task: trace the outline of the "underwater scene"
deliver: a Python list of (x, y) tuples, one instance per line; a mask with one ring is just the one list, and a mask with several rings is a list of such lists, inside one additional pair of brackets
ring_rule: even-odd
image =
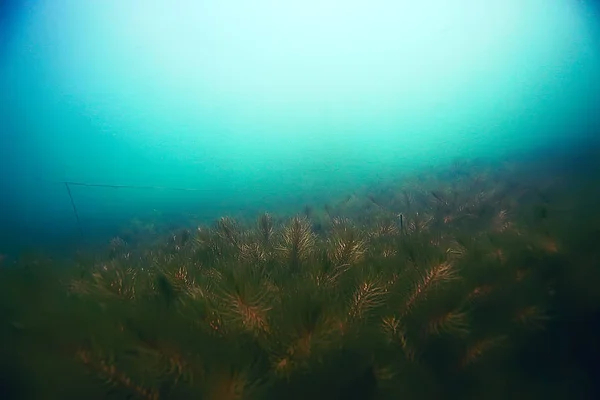
[(600, 6), (592, 0), (395, 0), (222, 0), (218, 1), (154, 0), (3, 0), (0, 5), (0, 392), (2, 399), (388, 400), (392, 399), (600, 399)]

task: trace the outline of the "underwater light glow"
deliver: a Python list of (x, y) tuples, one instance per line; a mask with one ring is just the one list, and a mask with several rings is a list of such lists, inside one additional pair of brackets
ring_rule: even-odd
[[(294, 1), (252, 0), (189, 1), (183, 0), (43, 0), (16, 2), (10, 8), (9, 23), (1, 27), (0, 100), (5, 147), (13, 149), (3, 161), (23, 176), (42, 181), (69, 180), (112, 184), (202, 187), (257, 196), (332, 187), (331, 182), (353, 184), (382, 173), (457, 157), (531, 148), (557, 140), (574, 140), (573, 127), (590, 118), (600, 97), (598, 26), (584, 2), (571, 0), (437, 0), (415, 1), (389, 0), (316, 0)], [(38, 183), (12, 191), (30, 199), (38, 196)]]
[[(91, 110), (98, 119), (144, 125), (144, 140), (190, 145), (198, 139), (199, 129), (189, 129), (195, 124), (206, 124), (206, 120), (237, 137), (250, 136), (276, 140), (283, 135), (303, 139), (326, 121), (333, 137), (337, 127), (359, 138), (364, 129), (390, 136), (390, 125), (403, 124), (412, 135), (415, 130), (431, 132), (443, 124), (452, 130), (473, 124), (466, 114), (493, 117), (546, 99), (540, 99), (540, 85), (556, 93), (557, 86), (569, 84), (551, 78), (559, 71), (576, 68), (578, 59), (591, 56), (577, 2), (532, 0), (378, 1), (323, 1), (281, 2), (272, 0), (203, 2), (189, 1), (117, 1), (87, 2), (68, 0), (29, 2), (12, 48), (13, 75), (25, 76), (21, 69), (26, 61), (34, 63), (22, 90), (36, 78), (62, 99)], [(135, 140), (141, 134), (114, 128), (111, 133)], [(268, 129), (255, 130), (257, 124)]]

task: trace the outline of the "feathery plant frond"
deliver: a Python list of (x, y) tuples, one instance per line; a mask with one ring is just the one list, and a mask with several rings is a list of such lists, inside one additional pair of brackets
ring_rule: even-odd
[(275, 232), (272, 217), (266, 213), (258, 217), (255, 229), (242, 234), (242, 236), (247, 236), (246, 240), (238, 245), (239, 252), (237, 256), (242, 262), (255, 265), (258, 267), (264, 267), (265, 264), (273, 259), (273, 237)]
[(92, 351), (88, 349), (81, 349), (76, 352), (76, 358), (93, 372), (110, 387), (119, 387), (125, 390), (131, 394), (143, 399), (150, 400), (157, 400), (161, 397), (156, 389), (148, 387), (136, 382), (125, 373), (117, 368), (114, 362), (113, 357), (109, 356), (104, 356), (96, 351)]
[(417, 350), (407, 337), (406, 328), (398, 317), (392, 315), (382, 318), (381, 325), (382, 331), (388, 344), (392, 344), (399, 345), (408, 361), (414, 361), (417, 354)]
[(72, 280), (69, 285), (70, 292), (75, 294), (92, 295), (103, 297), (111, 297), (126, 300), (132, 300), (136, 298), (136, 286), (138, 271), (131, 268), (123, 268), (117, 265), (105, 265), (92, 272), (90, 278), (76, 279)]
[(269, 313), (272, 308), (273, 298), (273, 291), (268, 291), (261, 285), (262, 277), (259, 272), (251, 269), (247, 266), (240, 266), (236, 265), (227, 269), (216, 296), (216, 309), (226, 327), (248, 332), (257, 337), (270, 332)]
[(272, 240), (275, 232), (273, 221), (271, 215), (266, 212), (258, 217), (257, 224), (257, 228), (262, 244), (266, 246), (270, 246), (272, 244)]
[(350, 306), (349, 317), (357, 319), (365, 319), (372, 310), (383, 305), (387, 291), (385, 286), (378, 278), (366, 280), (360, 283), (358, 287), (354, 292)]
[(241, 232), (240, 228), (237, 222), (233, 218), (227, 217), (222, 217), (217, 221), (216, 232), (217, 236), (227, 244), (237, 248), (240, 244), (240, 240)]
[(373, 230), (369, 232), (369, 236), (376, 239), (394, 236), (400, 233), (399, 229), (398, 224), (393, 218), (387, 218), (380, 221), (378, 221)]
[(437, 335), (444, 333), (456, 336), (466, 336), (469, 332), (469, 327), (468, 316), (466, 312), (459, 310), (453, 310), (437, 316), (431, 319), (427, 327), (427, 333)]
[(384, 335), (389, 343), (393, 342), (401, 330), (402, 326), (401, 327), (401, 322), (399, 318), (393, 315), (385, 317), (381, 319), (381, 327)]
[(424, 212), (420, 213), (417, 212), (413, 214), (403, 214), (405, 220), (403, 223), (405, 227), (405, 232), (411, 234), (416, 234), (427, 231), (430, 225), (434, 218), (429, 214)]
[(304, 217), (294, 217), (284, 228), (282, 235), (282, 242), (279, 249), (283, 254), (289, 265), (291, 270), (296, 272), (303, 261), (309, 258), (314, 249), (315, 241), (315, 236), (312, 232), (310, 222)]
[(193, 246), (197, 254), (198, 255), (203, 253), (207, 256), (206, 259), (209, 260), (220, 257), (222, 254), (221, 250), (216, 242), (215, 236), (211, 230), (203, 227), (198, 227), (195, 234), (193, 238)]
[(490, 337), (479, 340), (467, 347), (465, 352), (461, 361), (461, 366), (464, 367), (470, 366), (480, 361), (483, 357), (502, 344), (507, 340), (507, 336), (503, 335), (498, 336)]
[(260, 243), (243, 243), (239, 248), (238, 256), (241, 261), (246, 263), (250, 263), (254, 264), (259, 265), (265, 262), (269, 259), (269, 254)]
[(145, 382), (170, 381), (174, 385), (182, 383), (191, 383), (195, 376), (201, 376), (203, 372), (202, 366), (196, 365), (192, 366), (190, 362), (182, 355), (180, 351), (165, 343), (158, 345), (150, 346), (143, 344), (128, 348), (125, 354), (121, 359), (121, 363), (126, 367), (136, 366), (136, 374), (139, 378), (140, 382)]
[(362, 239), (357, 229), (351, 225), (348, 220), (342, 220), (335, 218), (333, 224), (332, 235), (329, 240), (329, 257), (335, 268), (343, 266), (350, 266), (358, 262), (363, 256), (366, 250), (366, 241)]
[[(276, 336), (272, 342), (274, 346), (271, 350), (272, 366), (278, 375), (287, 376), (292, 372), (298, 369), (305, 369), (310, 363), (338, 348), (345, 326), (345, 313), (339, 305), (331, 291), (325, 288), (319, 288), (307, 280), (295, 287), (295, 290), (284, 293), (281, 304), (277, 309), (277, 318), (279, 329)], [(291, 308), (295, 311), (290, 313)]]
[(198, 286), (196, 282), (195, 271), (191, 271), (194, 265), (188, 261), (179, 259), (172, 255), (166, 255), (162, 257), (157, 255), (153, 261), (153, 268), (152, 273), (148, 275), (153, 278), (151, 288), (164, 300), (166, 305), (170, 305), (176, 302), (182, 304), (192, 297)]
[(226, 293), (221, 298), (222, 305), (220, 314), (222, 315), (225, 324), (231, 324), (256, 336), (269, 332), (270, 328), (268, 318), (268, 314), (271, 308), (267, 299), (267, 294), (259, 293), (253, 295), (238, 293)]
[(451, 263), (447, 262), (441, 262), (428, 269), (415, 284), (412, 291), (406, 300), (403, 307), (402, 314), (404, 316), (411, 312), (417, 302), (425, 299), (436, 286), (452, 281), (458, 278), (456, 272)]

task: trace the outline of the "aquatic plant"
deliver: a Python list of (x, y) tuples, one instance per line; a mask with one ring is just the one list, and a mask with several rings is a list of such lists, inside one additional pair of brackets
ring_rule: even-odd
[[(460, 398), (484, 376), (513, 368), (525, 343), (552, 321), (557, 309), (558, 278), (566, 265), (560, 218), (532, 216), (539, 194), (531, 190), (499, 188), (485, 173), (463, 171), (455, 181), (441, 183), (430, 177), (374, 194), (356, 195), (351, 210), (345, 209), (346, 201), (327, 207), (331, 222), (318, 234), (308, 216), (293, 216), (278, 225), (269, 214), (260, 215), (252, 227), (225, 216), (211, 226), (173, 232), (154, 245), (135, 245), (115, 237), (103, 257), (95, 256), (58, 269), (34, 259), (22, 259), (14, 269), (3, 272), (3, 328), (15, 347), (32, 349), (21, 354), (3, 350), (21, 367), (39, 352), (50, 360), (61, 360), (62, 370), (82, 381), (78, 394), (101, 389), (121, 397), (235, 399), (260, 398), (424, 398)], [(480, 397), (504, 390), (497, 385), (477, 388)], [(355, 216), (356, 204), (363, 204), (364, 214)], [(52, 371), (40, 366), (33, 377)], [(28, 347), (32, 341), (44, 344)]]

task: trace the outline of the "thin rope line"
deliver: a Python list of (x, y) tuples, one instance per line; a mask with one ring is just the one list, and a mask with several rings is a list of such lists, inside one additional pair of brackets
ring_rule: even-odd
[(83, 231), (76, 206), (70, 189), (69, 183), (65, 182), (65, 186), (69, 195), (71, 203), (77, 222), (78, 227), (81, 235), (83, 235)]
[(114, 188), (118, 189), (122, 188), (141, 189), (154, 189), (161, 190), (184, 191), (202, 191), (202, 189), (194, 188), (183, 188), (173, 187), (151, 186), (122, 185), (104, 184), (87, 183), (68, 181), (60, 181), (54, 183), (60, 184), (71, 185), (75, 186), (96, 187)]
[(183, 191), (195, 192), (202, 191), (202, 189), (194, 188), (163, 187), (161, 186), (147, 186), (125, 185), (119, 185), (103, 184), (68, 181), (55, 181), (51, 183), (64, 185), (68, 193), (74, 214), (76, 219), (79, 232), (83, 237), (83, 229), (75, 202), (71, 191), (70, 186), (97, 187), (111, 188), (116, 189), (151, 189), (160, 190)]

